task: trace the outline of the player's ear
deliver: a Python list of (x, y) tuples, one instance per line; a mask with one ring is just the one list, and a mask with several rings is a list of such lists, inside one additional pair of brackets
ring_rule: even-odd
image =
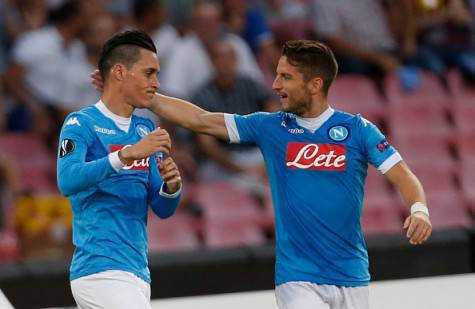
[(121, 81), (123, 80), (125, 76), (126, 70), (125, 66), (119, 63), (118, 63), (114, 65), (111, 70), (111, 75), (114, 76), (115, 79)]
[(322, 78), (318, 77), (314, 77), (307, 83), (309, 90), (312, 95), (315, 94), (316, 94), (322, 90), (323, 88), (323, 84), (324, 82)]

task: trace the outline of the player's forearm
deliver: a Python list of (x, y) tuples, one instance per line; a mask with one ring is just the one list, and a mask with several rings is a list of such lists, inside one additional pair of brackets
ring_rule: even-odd
[(66, 196), (70, 196), (93, 187), (111, 175), (114, 171), (110, 163), (108, 156), (94, 161), (84, 163), (86, 162), (68, 162), (68, 164), (64, 164), (60, 163), (58, 166), (57, 180), (59, 189), (62, 194)]
[(397, 188), (401, 195), (406, 205), (409, 207), (417, 202), (421, 202), (426, 204), (426, 200), (424, 191), (422, 185), (418, 179), (410, 170), (405, 163), (401, 161), (394, 167), (388, 171), (386, 175), (392, 184)]
[(164, 196), (159, 193), (157, 193), (153, 199), (152, 198), (151, 205), (152, 209), (157, 216), (163, 219), (167, 218), (174, 214), (174, 213), (178, 207), (181, 197), (181, 191), (174, 197), (170, 197)]
[(160, 117), (177, 124), (185, 128), (198, 133), (203, 133), (205, 129), (203, 117), (206, 111), (195, 105), (187, 101), (172, 97), (159, 94), (157, 94), (150, 109), (153, 112)]

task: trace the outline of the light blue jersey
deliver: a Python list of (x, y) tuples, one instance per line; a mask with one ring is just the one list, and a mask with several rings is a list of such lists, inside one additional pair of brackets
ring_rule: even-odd
[(73, 215), (73, 242), (76, 247), (73, 257), (70, 272), (70, 280), (107, 270), (121, 270), (131, 272), (150, 283), (147, 255), (148, 247), (146, 229), (148, 208), (149, 204), (155, 213), (162, 218), (170, 217), (178, 206), (180, 194), (170, 196), (163, 192), (162, 182), (157, 167), (156, 157), (135, 161), (117, 171), (113, 168), (110, 154), (128, 145), (134, 144), (154, 129), (153, 122), (144, 118), (132, 116), (128, 132), (121, 130), (111, 118), (105, 116), (97, 107), (102, 102), (68, 115), (63, 126), (60, 137), (60, 144), (57, 165), (57, 178), (60, 191), (70, 198)]
[(314, 133), (299, 125), (295, 115), (287, 113), (256, 113), (244, 116), (234, 115), (225, 115), (226, 124), (231, 142), (256, 143), (263, 153), (269, 177), (275, 213), (276, 243), (276, 285), (291, 281), (304, 281), (342, 286), (366, 286), (370, 278), (368, 267), (368, 256), (360, 225), (365, 180), (369, 163), (384, 173), (401, 160), (400, 156), (375, 126), (363, 118), (338, 111), (329, 110), (331, 115)]

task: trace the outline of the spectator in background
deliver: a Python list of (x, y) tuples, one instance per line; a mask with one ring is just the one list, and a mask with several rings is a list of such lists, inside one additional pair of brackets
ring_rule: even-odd
[(135, 0), (133, 8), (135, 24), (137, 28), (146, 31), (152, 38), (157, 47), (158, 53), (160, 57), (160, 63), (162, 71), (166, 67), (169, 57), (173, 52), (175, 46), (180, 39), (179, 34), (173, 26), (167, 23), (167, 11), (165, 5), (163, 4), (163, 0)]
[(276, 43), (279, 47), (289, 40), (310, 38), (308, 37), (314, 37), (311, 22), (311, 16), (308, 9), (308, 0), (258, 0), (257, 4), (261, 9), (274, 34)]
[(239, 72), (256, 80), (262, 82), (262, 74), (249, 47), (240, 37), (224, 32), (222, 26), (222, 17), (220, 5), (212, 1), (197, 1), (193, 7), (192, 14), (192, 31), (181, 40), (175, 47), (166, 67), (162, 71), (162, 88), (164, 92), (183, 98), (187, 98), (208, 80), (212, 77), (213, 69), (211, 61), (208, 52), (209, 46), (218, 38), (226, 37), (234, 47), (237, 53)]
[(23, 33), (39, 29), (46, 25), (48, 17), (48, 6), (46, 0), (17, 0), (15, 1), (7, 1), (7, 6), (5, 9), (5, 22), (10, 42), (13, 42)]
[[(48, 141), (54, 143), (59, 127), (51, 132), (52, 128), (62, 123), (65, 105), (64, 98), (60, 95), (63, 91), (65, 70), (71, 63), (83, 57), (85, 52), (84, 46), (79, 39), (79, 35), (90, 19), (83, 1), (68, 0), (50, 13), (52, 25), (21, 35), (15, 43), (12, 53), (12, 60), (6, 74), (6, 81), (7, 89), (16, 101), (17, 105), (10, 117), (10, 125), (13, 129), (26, 130), (32, 129)], [(30, 119), (33, 127), (28, 127)]]
[[(237, 56), (232, 44), (225, 40), (219, 40), (212, 45), (209, 50), (214, 68), (215, 75), (206, 85), (198, 90), (192, 97), (192, 101), (204, 109), (209, 111), (243, 115), (260, 111), (275, 111), (279, 109), (280, 104), (272, 100), (267, 90), (258, 83), (248, 77), (240, 75), (237, 71)], [(200, 149), (205, 155), (204, 163), (200, 165), (200, 179), (207, 181), (224, 180), (234, 181), (250, 190), (257, 191), (252, 193), (262, 193), (258, 190), (263, 188), (263, 181), (265, 177), (265, 170), (262, 156), (258, 148), (253, 145), (234, 145), (218, 140), (214, 137), (206, 135), (197, 135), (197, 142)]]
[(224, 12), (224, 18), (227, 24), (228, 29), (233, 33), (242, 37), (248, 44), (256, 56), (261, 69), (265, 75), (265, 82), (271, 90), (275, 68), (281, 53), (276, 47), (273, 33), (271, 32), (262, 12), (258, 7), (251, 7), (247, 0), (222, 0)]
[(269, 23), (278, 22), (279, 20), (300, 19), (308, 17), (308, 9), (307, 11), (308, 0), (258, 0), (257, 3), (262, 8), (265, 13), (266, 19)]
[(73, 112), (92, 104), (96, 103), (100, 99), (100, 94), (94, 89), (90, 88), (90, 79), (89, 74), (97, 67), (101, 49), (104, 44), (116, 31), (116, 24), (113, 18), (108, 13), (103, 13), (90, 20), (86, 27), (84, 32), (81, 36), (86, 52), (73, 62), (66, 68), (67, 74), (64, 75), (65, 83), (63, 91), (63, 99), (65, 103), (64, 108), (65, 112)]
[[(423, 53), (415, 46), (408, 45), (413, 30), (410, 22), (401, 23), (397, 26), (402, 29), (398, 31), (399, 36), (391, 32), (390, 21), (386, 15), (393, 16), (404, 14), (409, 15), (411, 11), (407, 1), (387, 1), (386, 5), (387, 15), (381, 0), (362, 0), (358, 1), (342, 0), (327, 1), (323, 0), (312, 0), (314, 15), (314, 32), (330, 45), (339, 59), (340, 73), (352, 73), (368, 75), (376, 81), (379, 88), (382, 89), (382, 81), (385, 74), (393, 72), (397, 69), (408, 69), (401, 66), (403, 62), (408, 65), (415, 65), (427, 68), (433, 71), (437, 71)], [(408, 88), (415, 87), (415, 85), (409, 85), (407, 80), (402, 79), (403, 86)], [(408, 75), (400, 74), (401, 79)]]
[(408, 18), (410, 22), (415, 23), (416, 31), (419, 41), (427, 50), (434, 67), (436, 67), (441, 76), (446, 76), (448, 67), (456, 67), (461, 70), (466, 81), (475, 84), (475, 46), (471, 45), (471, 41), (475, 31), (471, 27), (474, 22), (474, 17), (467, 3), (463, 0), (436, 1), (436, 2), (417, 0), (412, 0), (412, 4), (413, 13)]

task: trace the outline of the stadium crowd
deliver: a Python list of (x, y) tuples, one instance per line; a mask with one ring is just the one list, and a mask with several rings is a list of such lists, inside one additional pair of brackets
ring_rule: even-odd
[[(400, 0), (223, 0), (219, 1), (175, 0), (0, 0), (0, 261), (15, 261), (21, 259), (67, 258), (71, 253), (71, 215), (68, 202), (58, 194), (55, 176), (58, 134), (66, 114), (97, 102), (100, 95), (91, 83), (89, 74), (96, 69), (101, 46), (117, 30), (137, 27), (149, 33), (157, 46), (160, 59), (160, 92), (189, 100), (209, 111), (243, 114), (279, 110), (279, 99), (271, 90), (282, 43), (292, 39), (316, 39), (327, 43), (337, 55), (340, 72), (328, 97), (332, 107), (353, 113), (360, 113), (383, 128), (391, 143), (402, 152), (424, 185), (435, 229), (471, 226), (475, 205), (475, 0)], [(197, 135), (159, 119), (147, 110), (138, 110), (140, 114), (150, 118), (170, 133), (173, 143), (172, 155), (181, 167), (185, 185), (183, 204), (176, 215), (166, 221), (150, 218), (149, 233), (151, 251), (262, 244), (273, 239), (272, 207), (262, 158), (255, 146), (225, 144), (209, 136)], [(402, 219), (407, 212), (394, 191), (374, 169), (369, 172), (363, 219), (366, 234), (402, 233)]]

